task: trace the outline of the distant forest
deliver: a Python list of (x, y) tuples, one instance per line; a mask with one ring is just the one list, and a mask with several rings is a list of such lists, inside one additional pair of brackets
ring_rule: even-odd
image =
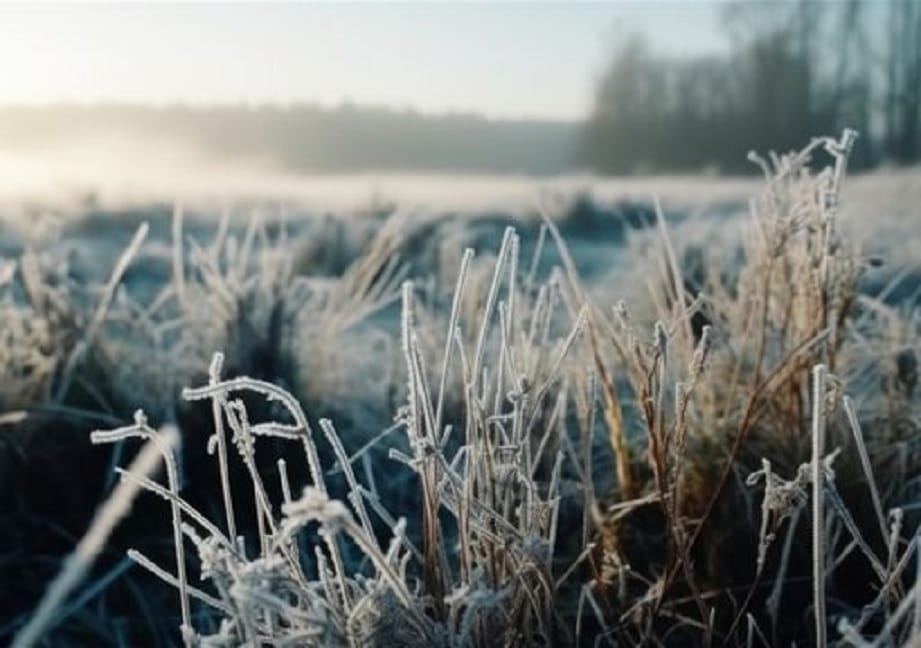
[(726, 54), (673, 59), (658, 55), (640, 38), (622, 38), (596, 88), (594, 108), (581, 137), (578, 160), (583, 164), (603, 173), (656, 172), (708, 168), (722, 172), (754, 171), (746, 153), (795, 150), (812, 136), (837, 133), (847, 126), (858, 130), (861, 136), (851, 161), (856, 168), (867, 168), (883, 163), (902, 165), (915, 164), (921, 160), (921, 0), (840, 0), (836, 2), (790, 0), (783, 2), (729, 2), (723, 9), (723, 25), (730, 45)]
[[(287, 107), (265, 106), (251, 108), (240, 106), (197, 107), (183, 106), (154, 107), (135, 105), (72, 105), (0, 107), (0, 146), (7, 148), (46, 148), (53, 151), (58, 146), (149, 142), (155, 144), (183, 146), (220, 160), (256, 160), (277, 166), (280, 170), (303, 173), (350, 173), (380, 171), (409, 171), (557, 175), (573, 168), (580, 127), (579, 123), (493, 120), (471, 115), (426, 116), (414, 112), (345, 106), (331, 110), (308, 105)], [(143, 143), (137, 153), (143, 155)]]

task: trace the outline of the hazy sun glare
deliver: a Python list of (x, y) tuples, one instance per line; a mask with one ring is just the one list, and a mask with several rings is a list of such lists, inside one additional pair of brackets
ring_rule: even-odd
[[(344, 101), (436, 112), (451, 110), (474, 111), (493, 116), (581, 119), (589, 108), (594, 79), (603, 67), (614, 31), (645, 31), (660, 47), (676, 52), (714, 48), (715, 12), (710, 2), (633, 3), (588, 4), (244, 4), (0, 5), (0, 102), (111, 101), (152, 103), (311, 102), (332, 106)], [(664, 8), (670, 20), (660, 20)]]

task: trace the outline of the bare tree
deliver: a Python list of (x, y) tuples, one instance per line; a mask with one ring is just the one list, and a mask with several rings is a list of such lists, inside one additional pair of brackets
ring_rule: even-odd
[(921, 4), (913, 0), (894, 0), (888, 4), (887, 26), (885, 36), (887, 44), (885, 67), (887, 83), (885, 91), (884, 113), (885, 117), (885, 153), (898, 163), (910, 163), (918, 160), (919, 152), (919, 124), (921, 120)]

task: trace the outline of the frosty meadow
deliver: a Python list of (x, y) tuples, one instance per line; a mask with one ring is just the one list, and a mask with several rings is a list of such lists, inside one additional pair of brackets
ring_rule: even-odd
[[(361, 219), (198, 219), (180, 209), (168, 216), (62, 223), (57, 237), (36, 235), (0, 268), (0, 365), (1, 499), (14, 560), (0, 559), (0, 633), (18, 647), (50, 644), (252, 646), (916, 645), (921, 637), (918, 378), (919, 290), (909, 271), (889, 270), (912, 251), (894, 241), (888, 258), (854, 244), (846, 191), (847, 162), (857, 134), (847, 130), (838, 138), (816, 138), (799, 152), (750, 158), (765, 174), (742, 219), (731, 207), (715, 208), (712, 220), (649, 203), (543, 196), (535, 209), (510, 215), (428, 216), (377, 206)], [(110, 264), (99, 250), (117, 239), (125, 246)], [(884, 218), (858, 212), (879, 233), (888, 227)], [(117, 234), (92, 241), (104, 223)], [(37, 518), (59, 514), (59, 526)], [(64, 530), (80, 525), (82, 539)]]

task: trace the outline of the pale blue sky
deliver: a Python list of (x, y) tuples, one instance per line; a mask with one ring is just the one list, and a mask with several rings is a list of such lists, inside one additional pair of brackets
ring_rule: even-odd
[(189, 102), (197, 103), (306, 101), (332, 106), (344, 101), (434, 112), (456, 111), (477, 112), (496, 117), (582, 118), (590, 108), (592, 89), (618, 36), (643, 31), (658, 50), (677, 55), (725, 48), (715, 4), (701, 0), (663, 2), (551, 3), (409, 4), (384, 3), (352, 4), (240, 4), (0, 5), (0, 103), (72, 101)]

